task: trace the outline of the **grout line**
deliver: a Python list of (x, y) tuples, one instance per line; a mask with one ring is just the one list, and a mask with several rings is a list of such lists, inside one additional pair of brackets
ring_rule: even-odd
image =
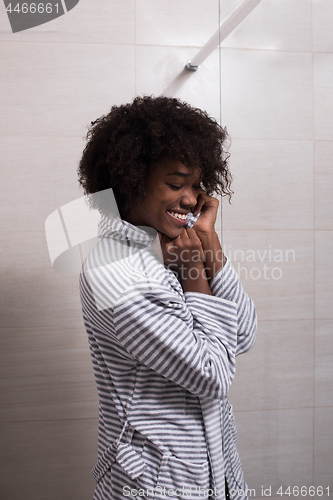
[(134, 94), (137, 95), (137, 28), (136, 24), (137, 16), (137, 5), (136, 0), (134, 0)]
[[(8, 420), (4, 420), (0, 419), (1, 424), (2, 423), (6, 422), (7, 423), (33, 423), (54, 422), (67, 422), (74, 421), (72, 422), (80, 421), (84, 421), (89, 420), (94, 421), (98, 421), (98, 415), (95, 417), (71, 418), (62, 418), (48, 419), (42, 420), (44, 419), (32, 420), (12, 420), (14, 419)], [(96, 400), (96, 408), (98, 408), (98, 400)]]
[(312, 149), (313, 153), (312, 176), (313, 182), (313, 261), (313, 311), (314, 315), (313, 330), (313, 385), (312, 390), (313, 398), (312, 421), (312, 479), (315, 480), (315, 447), (316, 443), (315, 434), (315, 420), (316, 398), (316, 318), (316, 243), (316, 190), (315, 153), (316, 149), (315, 142), (315, 109), (314, 94), (315, 90), (314, 85), (314, 66), (313, 61), (314, 57), (313, 46), (313, 2), (311, 1), (311, 57), (312, 79), (312, 141), (313, 145)]
[[(17, 40), (1, 39), (0, 43), (29, 43), (58, 44), (87, 45), (130, 46), (136, 45), (138, 47), (166, 48), (183, 49), (199, 49), (203, 47), (203, 45), (185, 45), (153, 44), (148, 44), (136, 43), (134, 39), (134, 43), (124, 42), (106, 42), (64, 41), (53, 40), (49, 41), (40, 39), (36, 40), (27, 39)], [(333, 54), (333, 51), (321, 51), (299, 50), (264, 49), (257, 47), (223, 47), (223, 43), (222, 45), (221, 50), (248, 51), (253, 51), (269, 53), (305, 54)], [(0, 31), (0, 34), (12, 35), (12, 32)], [(45, 35), (49, 33), (41, 32), (34, 32), (37, 34)]]
[(333, 408), (333, 404), (328, 406), (311, 406), (293, 407), (289, 407), (277, 408), (279, 407), (271, 408), (263, 408), (251, 410), (236, 410), (233, 405), (233, 411), (235, 415), (238, 413), (251, 413), (260, 412), (281, 411), (286, 411), (305, 410), (322, 409), (329, 408)]
[(312, 444), (313, 448), (312, 453), (312, 478), (315, 479), (315, 409), (316, 395), (315, 384), (316, 372), (315, 368), (316, 350), (316, 277), (316, 228), (315, 224), (316, 220), (315, 217), (316, 211), (315, 170), (315, 122), (314, 83), (314, 64), (313, 41), (313, 1), (311, 0), (311, 49), (312, 85), (312, 107), (313, 145), (313, 229), (314, 227), (313, 236), (313, 250), (314, 254), (313, 271), (313, 292), (314, 302), (313, 306), (314, 316), (313, 349), (313, 392), (312, 433)]
[[(280, 138), (260, 138), (239, 137), (233, 136), (232, 142), (237, 141), (268, 141), (272, 142), (276, 141), (276, 142), (280, 141), (287, 142), (313, 142), (313, 139), (306, 139), (298, 138), (300, 139)], [(1, 140), (8, 138), (52, 138), (72, 138), (81, 139), (82, 141), (86, 140), (80, 135), (2, 135)], [(314, 142), (333, 143), (333, 139), (319, 139)], [(231, 145), (230, 149), (233, 147)]]
[[(221, 0), (218, 0), (218, 26), (219, 34), (218, 57), (218, 69), (219, 75), (218, 73), (219, 87), (219, 125), (223, 128), (222, 121), (222, 116), (223, 118), (222, 109), (222, 60), (221, 35), (220, 29), (221, 23)], [(222, 200), (223, 197), (220, 194), (219, 198), (220, 220), (220, 230), (218, 233), (219, 235), (220, 245), (223, 253), (224, 251), (224, 227), (223, 218), (224, 212)], [(221, 270), (223, 278), (224, 274), (224, 264), (222, 258), (222, 266)], [(224, 295), (224, 289), (222, 284), (222, 292)], [(229, 154), (227, 151), (224, 152)], [(228, 148), (224, 148), (225, 150)]]

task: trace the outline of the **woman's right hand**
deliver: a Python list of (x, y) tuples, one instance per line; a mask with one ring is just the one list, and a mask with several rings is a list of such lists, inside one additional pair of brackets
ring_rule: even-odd
[(196, 267), (201, 264), (203, 265), (204, 255), (201, 242), (195, 231), (191, 228), (183, 228), (181, 233), (177, 238), (172, 239), (163, 234), (159, 233), (159, 235), (164, 263), (178, 272), (182, 269)]
[(182, 284), (185, 291), (196, 291), (202, 293), (211, 294), (205, 271), (204, 262), (204, 253), (201, 242), (193, 228), (183, 228), (181, 233), (176, 239), (171, 239), (163, 234), (159, 233), (160, 242), (161, 246), (164, 263), (172, 270), (177, 272), (181, 279)]

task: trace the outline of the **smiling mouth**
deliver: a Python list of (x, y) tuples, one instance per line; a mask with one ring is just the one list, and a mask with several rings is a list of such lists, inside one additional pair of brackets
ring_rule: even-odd
[(168, 211), (166, 212), (179, 222), (185, 223), (187, 220), (187, 214), (183, 214), (173, 211)]

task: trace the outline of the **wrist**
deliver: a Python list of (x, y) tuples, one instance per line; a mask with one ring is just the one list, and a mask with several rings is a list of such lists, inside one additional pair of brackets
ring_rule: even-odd
[(226, 263), (226, 258), (223, 253), (218, 236), (215, 230), (210, 233), (203, 233), (197, 234), (201, 242), (205, 257), (205, 266), (208, 279), (211, 281)]
[(203, 263), (202, 262), (198, 263), (193, 263), (193, 265), (184, 267), (184, 265), (180, 266), (179, 273), (184, 291), (189, 291), (202, 293), (212, 295), (212, 293), (208, 282), (207, 277), (206, 271)]
[(210, 231), (196, 231), (196, 233), (200, 240), (203, 247), (203, 248), (207, 246), (210, 248), (210, 247), (213, 243), (217, 244), (215, 243), (219, 242), (218, 236), (214, 228)]

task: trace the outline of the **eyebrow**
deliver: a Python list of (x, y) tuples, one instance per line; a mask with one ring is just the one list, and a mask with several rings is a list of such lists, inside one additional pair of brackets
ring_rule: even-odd
[[(180, 171), (173, 171), (175, 172), (168, 173), (167, 176), (171, 176), (173, 175), (183, 177), (189, 177), (193, 174), (189, 173), (188, 174)], [(202, 182), (202, 177), (201, 177), (197, 180), (200, 182)]]
[(188, 177), (192, 174), (188, 174), (180, 171), (173, 171), (175, 172), (168, 173), (167, 176), (175, 175), (184, 177)]

